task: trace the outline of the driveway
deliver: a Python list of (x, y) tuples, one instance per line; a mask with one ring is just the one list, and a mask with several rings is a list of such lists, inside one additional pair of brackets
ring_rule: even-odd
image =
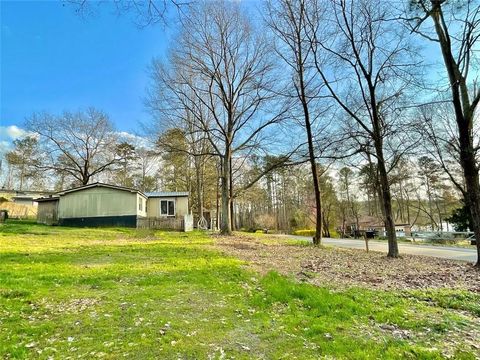
[[(471, 249), (467, 248), (425, 245), (415, 245), (399, 242), (398, 244), (400, 253), (416, 255), (420, 255), (455, 260), (465, 261), (474, 263), (477, 259), (477, 252), (475, 248)], [(365, 244), (364, 240), (352, 239), (341, 239), (325, 238), (322, 240), (324, 245), (344, 248), (365, 249)], [(385, 252), (386, 253), (388, 249), (387, 241), (369, 240), (369, 249), (373, 251)], [(278, 236), (308, 241), (312, 241), (311, 237), (291, 235), (276, 235)]]

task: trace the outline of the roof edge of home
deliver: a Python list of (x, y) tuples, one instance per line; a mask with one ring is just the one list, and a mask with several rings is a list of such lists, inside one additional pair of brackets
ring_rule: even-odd
[(42, 197), (33, 199), (33, 201), (38, 202), (56, 201), (60, 200), (59, 199), (59, 196), (56, 196), (54, 195), (50, 197)]
[(127, 191), (141, 194), (145, 197), (148, 197), (145, 193), (137, 189), (126, 187), (109, 184), (99, 182), (95, 182), (90, 184), (84, 185), (70, 189), (60, 191), (57, 193), (59, 196), (64, 195), (68, 193), (79, 191), (85, 189), (96, 187), (104, 187), (116, 189), (124, 191)]
[[(152, 192), (148, 192), (144, 194), (149, 198), (171, 197), (187, 197), (189, 196), (189, 192), (158, 192), (150, 193)], [(162, 194), (156, 194), (158, 193), (164, 193)]]

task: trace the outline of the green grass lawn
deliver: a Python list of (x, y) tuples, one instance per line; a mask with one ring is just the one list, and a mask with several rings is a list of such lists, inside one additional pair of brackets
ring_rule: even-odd
[[(341, 291), (299, 283), (292, 279), (273, 273), (262, 276), (245, 269), (241, 261), (224, 255), (214, 249), (212, 237), (205, 233), (170, 233), (118, 228), (90, 229), (51, 227), (13, 221), (0, 226), (0, 358), (69, 358), (188, 359), (250, 359), (254, 358), (281, 359), (339, 358), (354, 359), (442, 358), (442, 344), (451, 347), (450, 352), (455, 358), (474, 359), (477, 354), (454, 335), (461, 331), (468, 331), (475, 325), (470, 320), (474, 314), (451, 309), (462, 309), (462, 297), (469, 294), (450, 294), (442, 304), (434, 304), (413, 294), (406, 296), (393, 292), (375, 291), (358, 288)], [(460, 298), (450, 309), (448, 299)]]

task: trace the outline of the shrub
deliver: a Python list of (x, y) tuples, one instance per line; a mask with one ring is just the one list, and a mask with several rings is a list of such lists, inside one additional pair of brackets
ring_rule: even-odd
[(293, 235), (305, 236), (309, 236), (313, 237), (314, 236), (316, 231), (311, 229), (299, 229), (301, 230), (297, 230), (293, 231)]
[(340, 238), (340, 234), (335, 230), (331, 229), (333, 230), (330, 230), (330, 237), (333, 238)]
[(276, 224), (276, 220), (274, 216), (270, 214), (262, 214), (257, 217), (257, 218), (255, 222), (258, 228), (272, 230), (270, 229), (274, 229)]

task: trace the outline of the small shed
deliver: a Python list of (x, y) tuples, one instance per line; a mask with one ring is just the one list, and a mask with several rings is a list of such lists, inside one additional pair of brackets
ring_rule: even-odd
[(58, 214), (59, 196), (50, 196), (48, 197), (38, 198), (34, 200), (38, 203), (37, 216), (37, 223), (49, 225), (54, 225), (58, 224)]

